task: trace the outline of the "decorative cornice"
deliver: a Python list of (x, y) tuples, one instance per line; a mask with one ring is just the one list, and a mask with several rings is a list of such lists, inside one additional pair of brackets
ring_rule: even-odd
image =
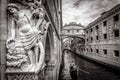
[(84, 28), (84, 26), (79, 23), (78, 25), (76, 22), (71, 22), (68, 24), (66, 24), (62, 27), (73, 26), (79, 26)]

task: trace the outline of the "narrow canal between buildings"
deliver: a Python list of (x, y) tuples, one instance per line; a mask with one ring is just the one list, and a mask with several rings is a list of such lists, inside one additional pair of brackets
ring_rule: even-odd
[(73, 53), (69, 52), (67, 52), (69, 53), (65, 52), (63, 60), (64, 60), (64, 64), (61, 70), (60, 79), (61, 80), (72, 80), (69, 72), (69, 67), (72, 61), (73, 63), (74, 61), (75, 66), (77, 67), (78, 75), (78, 80), (120, 80), (120, 71), (110, 68), (107, 67), (89, 60), (79, 56)]

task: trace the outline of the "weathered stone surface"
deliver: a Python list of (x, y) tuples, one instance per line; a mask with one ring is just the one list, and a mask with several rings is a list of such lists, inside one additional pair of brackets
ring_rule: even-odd
[(5, 64), (0, 64), (0, 80), (6, 80), (5, 74), (5, 70), (6, 70)]
[(37, 74), (36, 73), (26, 72), (22, 72), (20, 73), (21, 72), (13, 73), (6, 73), (6, 76), (7, 80), (45, 80), (45, 77), (44, 70), (43, 70)]
[(0, 60), (1, 58), (0, 63), (5, 65), (6, 63), (6, 46), (5, 48), (6, 43), (5, 45), (6, 41), (5, 40), (1, 40), (0, 45), (1, 43), (0, 48), (0, 54), (1, 52), (0, 56)]

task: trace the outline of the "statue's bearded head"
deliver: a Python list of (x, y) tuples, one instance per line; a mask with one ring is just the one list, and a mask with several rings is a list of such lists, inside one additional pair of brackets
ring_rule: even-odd
[(20, 10), (18, 6), (18, 5), (12, 3), (7, 5), (9, 6), (7, 8), (9, 12), (10, 10), (10, 13), (15, 13), (19, 11)]
[(34, 19), (39, 19), (44, 17), (45, 13), (45, 12), (43, 8), (38, 8), (34, 10), (32, 17)]

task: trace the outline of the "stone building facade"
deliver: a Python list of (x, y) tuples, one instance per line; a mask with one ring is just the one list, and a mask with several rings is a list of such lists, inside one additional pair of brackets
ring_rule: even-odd
[[(58, 80), (59, 74), (61, 50), (61, 42), (59, 34), (61, 33), (62, 19), (62, 4), (61, 0), (0, 0), (0, 80), (7, 80), (7, 79), (11, 80), (18, 79), (16, 80), (21, 80), (21, 77), (24, 80), (28, 79), (30, 77), (31, 80), (37, 80), (42, 78), (44, 80)], [(42, 7), (44, 10), (45, 14), (44, 19), (45, 21), (51, 23), (47, 26), (49, 27), (42, 27), (41, 30), (44, 34), (41, 39), (42, 39), (41, 41), (43, 45), (44, 51), (45, 49), (45, 54), (44, 61), (46, 66), (45, 67), (45, 68), (36, 74), (33, 70), (33, 72), (26, 71), (28, 72), (18, 72), (20, 71), (14, 72), (6, 72), (7, 66), (6, 62), (8, 61), (7, 58), (7, 54), (8, 54), (6, 46), (6, 42), (10, 36), (11, 35), (10, 31), (11, 23), (11, 19), (8, 12), (7, 7), (8, 9), (8, 4), (13, 3), (21, 3), (19, 4), (25, 6), (29, 4), (34, 4), (36, 5), (35, 1), (41, 1)], [(42, 23), (42, 26), (43, 26), (44, 23)], [(37, 5), (38, 7), (39, 9), (39, 5)], [(39, 26), (41, 26), (40, 24)], [(42, 71), (42, 75), (41, 73)], [(25, 4), (26, 3), (28, 4)], [(39, 58), (40, 60), (40, 57)]]
[(108, 11), (105, 12), (101, 14), (101, 17), (100, 17), (91, 23), (84, 29), (85, 31), (85, 46), (84, 53), (82, 55), (86, 56), (92, 59), (102, 62), (106, 64), (109, 64), (113, 66), (118, 67), (120, 68), (120, 4), (117, 5)]

